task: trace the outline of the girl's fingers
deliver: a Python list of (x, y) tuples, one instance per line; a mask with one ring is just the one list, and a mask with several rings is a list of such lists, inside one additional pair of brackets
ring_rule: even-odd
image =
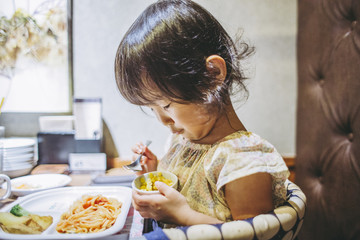
[(137, 154), (141, 154), (144, 150), (145, 145), (141, 143), (140, 143), (135, 144), (131, 149), (132, 151)]
[(140, 207), (144, 207), (151, 208), (153, 202), (159, 202), (156, 198), (155, 200), (156, 196), (154, 195), (139, 195), (137, 199), (136, 200), (137, 205), (142, 206)]
[(171, 189), (173, 188), (164, 183), (159, 181), (157, 181), (156, 180), (155, 185), (159, 191), (159, 193), (165, 196), (169, 195), (173, 189)]
[(141, 165), (142, 171), (141, 169), (142, 174), (143, 174), (148, 172), (147, 165), (143, 164)]
[(147, 206), (149, 204), (145, 198), (143, 197), (146, 195), (140, 195), (137, 191), (133, 190), (132, 197), (133, 201), (136, 205), (140, 207), (143, 206)]
[(152, 203), (160, 203), (164, 201), (165, 199), (165, 197), (163, 195), (159, 194), (140, 194), (134, 190), (133, 191), (132, 197), (133, 199), (137, 205), (146, 207), (150, 207), (154, 204)]
[(136, 211), (150, 212), (150, 210), (148, 209), (151, 209), (147, 206), (142, 206), (135, 203), (133, 206)]
[(156, 155), (147, 147), (145, 146), (144, 150), (144, 154), (150, 159), (157, 159)]

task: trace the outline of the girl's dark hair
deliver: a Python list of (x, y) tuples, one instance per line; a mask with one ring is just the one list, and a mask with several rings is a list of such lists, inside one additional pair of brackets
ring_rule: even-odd
[[(123, 97), (130, 102), (137, 105), (148, 105), (159, 99), (167, 99), (181, 103), (194, 103), (209, 104), (216, 103), (220, 111), (230, 100), (229, 96), (235, 83), (244, 92), (244, 96), (248, 97), (248, 92), (244, 83), (245, 78), (240, 68), (240, 61), (254, 50), (245, 43), (240, 43), (239, 48), (216, 19), (206, 10), (191, 0), (160, 0), (146, 8), (126, 33), (117, 50), (115, 65), (115, 74), (118, 87)], [(221, 86), (214, 76), (206, 68), (206, 58), (215, 54), (220, 56), (226, 61), (227, 75)]]

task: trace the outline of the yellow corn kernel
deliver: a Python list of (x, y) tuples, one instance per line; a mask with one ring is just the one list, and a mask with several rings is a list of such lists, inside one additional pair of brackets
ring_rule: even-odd
[(157, 174), (151, 173), (150, 172), (147, 179), (143, 178), (140, 179), (141, 184), (140, 188), (141, 190), (150, 191), (158, 190), (155, 185), (156, 180), (157, 181), (159, 181), (163, 182), (169, 186), (170, 186), (174, 183), (169, 179), (167, 179), (163, 176), (162, 172), (158, 172)]

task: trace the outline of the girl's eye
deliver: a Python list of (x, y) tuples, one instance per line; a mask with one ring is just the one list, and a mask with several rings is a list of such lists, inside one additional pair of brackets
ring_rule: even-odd
[(166, 110), (170, 107), (171, 103), (167, 104), (169, 105), (163, 106), (163, 109)]

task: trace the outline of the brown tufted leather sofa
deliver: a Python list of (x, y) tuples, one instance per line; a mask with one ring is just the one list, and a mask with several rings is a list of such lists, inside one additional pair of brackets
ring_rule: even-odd
[(360, 240), (360, 234), (360, 21), (360, 0), (298, 0), (298, 30), (297, 47), (298, 69), (298, 88), (296, 150), (296, 175), (295, 182), (304, 192), (307, 198), (307, 208), (302, 229), (299, 234), (299, 240)]

